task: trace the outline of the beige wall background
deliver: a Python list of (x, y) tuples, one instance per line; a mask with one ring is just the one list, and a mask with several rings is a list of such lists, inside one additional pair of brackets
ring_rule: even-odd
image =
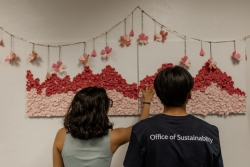
[[(8, 31), (16, 35), (35, 42), (42, 43), (56, 43), (82, 41), (92, 38), (105, 31), (118, 22), (123, 19), (138, 5), (161, 23), (185, 35), (198, 38), (205, 40), (226, 40), (237, 39), (250, 34), (250, 21), (249, 23), (250, 12), (249, 8), (250, 4), (250, 0), (223, 0), (219, 1), (215, 0), (206, 1), (194, 0), (185, 1), (181, 0), (128, 0), (124, 1), (116, 0), (107, 0), (103, 1), (91, 0), (45, 0), (41, 1), (35, 0), (0, 0), (0, 25)], [(28, 118), (25, 114), (25, 76), (27, 68), (27, 64), (24, 60), (26, 55), (26, 44), (18, 40), (15, 45), (18, 53), (22, 58), (18, 66), (12, 67), (5, 64), (4, 59), (8, 50), (0, 48), (0, 148), (0, 166), (7, 167), (19, 166), (22, 167), (39, 167), (52, 166), (52, 156), (51, 152), (54, 138), (57, 131), (62, 125), (62, 118)], [(200, 118), (218, 127), (220, 131), (221, 144), (224, 163), (226, 167), (248, 167), (250, 163), (250, 116), (249, 111), (246, 114), (223, 117), (215, 115)], [(136, 123), (138, 118), (134, 116), (117, 116), (109, 118), (114, 122), (115, 127), (125, 127)], [(115, 154), (112, 161), (112, 167), (121, 167), (126, 153), (127, 145), (123, 145)], [(247, 65), (247, 83), (250, 83), (250, 63), (248, 60)], [(154, 32), (153, 25), (147, 27), (148, 35), (152, 36)], [(135, 30), (140, 30), (140, 22), (135, 23)], [(176, 37), (171, 37), (169, 41), (182, 41)], [(110, 36), (109, 41), (117, 41), (117, 36), (114, 37)], [(247, 43), (247, 48), (250, 48), (250, 39)], [(248, 97), (248, 111), (250, 106), (250, 102)], [(250, 94), (249, 86), (246, 93)], [(248, 49), (248, 55), (250, 55), (250, 49)]]

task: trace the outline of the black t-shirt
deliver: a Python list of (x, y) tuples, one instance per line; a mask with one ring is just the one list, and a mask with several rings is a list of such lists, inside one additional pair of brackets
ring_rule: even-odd
[(215, 126), (209, 124), (202, 120), (191, 115), (183, 116), (171, 116), (163, 114), (160, 114), (141, 121), (134, 125), (132, 131), (129, 145), (124, 162), (124, 167), (223, 167), (218, 128)]

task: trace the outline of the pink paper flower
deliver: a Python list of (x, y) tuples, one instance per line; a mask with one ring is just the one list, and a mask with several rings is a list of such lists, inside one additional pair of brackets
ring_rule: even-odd
[(4, 46), (3, 40), (0, 40), (0, 46)]
[(162, 37), (161, 34), (155, 34), (154, 39), (156, 41), (161, 42), (162, 41)]
[(37, 55), (38, 54), (34, 51), (33, 50), (31, 54), (29, 54), (28, 59), (29, 63), (30, 62), (36, 59)]
[(97, 54), (96, 53), (95, 49), (94, 49), (91, 54), (92, 57), (96, 57)]
[(6, 57), (5, 61), (7, 62), (11, 62), (16, 56), (17, 55), (13, 52), (9, 52), (11, 53)]
[(184, 56), (181, 60), (181, 64), (182, 63), (184, 67), (190, 67), (190, 63), (191, 64), (189, 59), (188, 56)]
[(88, 62), (89, 54), (84, 53), (84, 54), (80, 56), (79, 61), (81, 63), (86, 64)]
[(160, 33), (155, 35), (154, 39), (159, 42), (164, 42), (167, 38), (168, 32), (166, 32), (162, 30), (161, 29)]
[(133, 37), (134, 36), (134, 32), (133, 29), (132, 29), (129, 34), (130, 37)]
[(104, 50), (103, 48), (102, 52), (101, 50), (102, 58), (106, 58), (109, 57), (112, 50), (113, 49), (108, 46), (106, 46)]
[(204, 50), (203, 49), (202, 47), (200, 51), (200, 56), (204, 56), (205, 54)]
[(148, 36), (147, 36), (143, 33), (142, 32), (139, 36), (138, 40), (139, 44), (144, 44), (144, 45), (148, 44)]
[(216, 61), (213, 60), (213, 58), (211, 58), (208, 60), (209, 64), (209, 68), (212, 69), (216, 69), (217, 68), (217, 64)]
[(54, 71), (62, 73), (65, 71), (66, 67), (66, 65), (65, 65), (60, 61), (58, 61), (55, 65), (55, 62), (52, 66), (52, 67), (54, 70)]
[(124, 45), (129, 46), (131, 43), (131, 37), (130, 39), (129, 35), (125, 34), (126, 35), (120, 36), (120, 45), (122, 46), (126, 46)]
[(232, 54), (232, 58), (238, 60), (240, 60), (240, 56), (241, 57), (239, 53), (235, 53), (237, 52), (235, 50)]

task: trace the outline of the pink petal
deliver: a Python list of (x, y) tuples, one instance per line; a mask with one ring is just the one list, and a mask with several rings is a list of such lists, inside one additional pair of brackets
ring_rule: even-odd
[(105, 50), (108, 54), (109, 50), (109, 46), (106, 46), (105, 49)]
[(108, 54), (109, 53), (111, 53), (112, 49), (113, 48), (109, 48)]
[(91, 56), (94, 57), (96, 57), (96, 53), (95, 48), (92, 52)]
[(148, 40), (148, 36), (144, 36), (144, 40)]
[(58, 61), (57, 64), (58, 68), (59, 67), (63, 64), (61, 61)]
[(84, 53), (86, 54), (82, 55), (84, 56), (84, 58), (88, 59), (89, 58), (89, 54)]
[(57, 64), (54, 64), (53, 62), (52, 68), (58, 68)]
[(130, 37), (133, 37), (134, 36), (134, 32), (133, 29), (132, 29), (129, 34)]
[(185, 56), (181, 59), (184, 64), (187, 60), (189, 58), (186, 56)]
[(204, 50), (203, 49), (202, 47), (200, 51), (200, 56), (204, 56), (205, 54)]
[(101, 50), (101, 54), (107, 54), (105, 50)]
[(145, 40), (144, 39), (145, 34), (143, 33), (142, 32), (139, 36), (140, 41), (141, 40)]
[(239, 53), (237, 53), (234, 57), (237, 59), (239, 59), (241, 57)]
[(15, 57), (16, 56), (14, 52), (11, 52), (10, 54), (10, 58), (12, 61)]
[(233, 57), (236, 53), (236, 52), (235, 50), (232, 54)]
[(131, 37), (130, 39), (129, 35), (126, 34), (122, 37), (124, 37), (124, 40), (129, 41), (131, 41)]
[(5, 60), (6, 62), (10, 62), (10, 59), (8, 55)]

